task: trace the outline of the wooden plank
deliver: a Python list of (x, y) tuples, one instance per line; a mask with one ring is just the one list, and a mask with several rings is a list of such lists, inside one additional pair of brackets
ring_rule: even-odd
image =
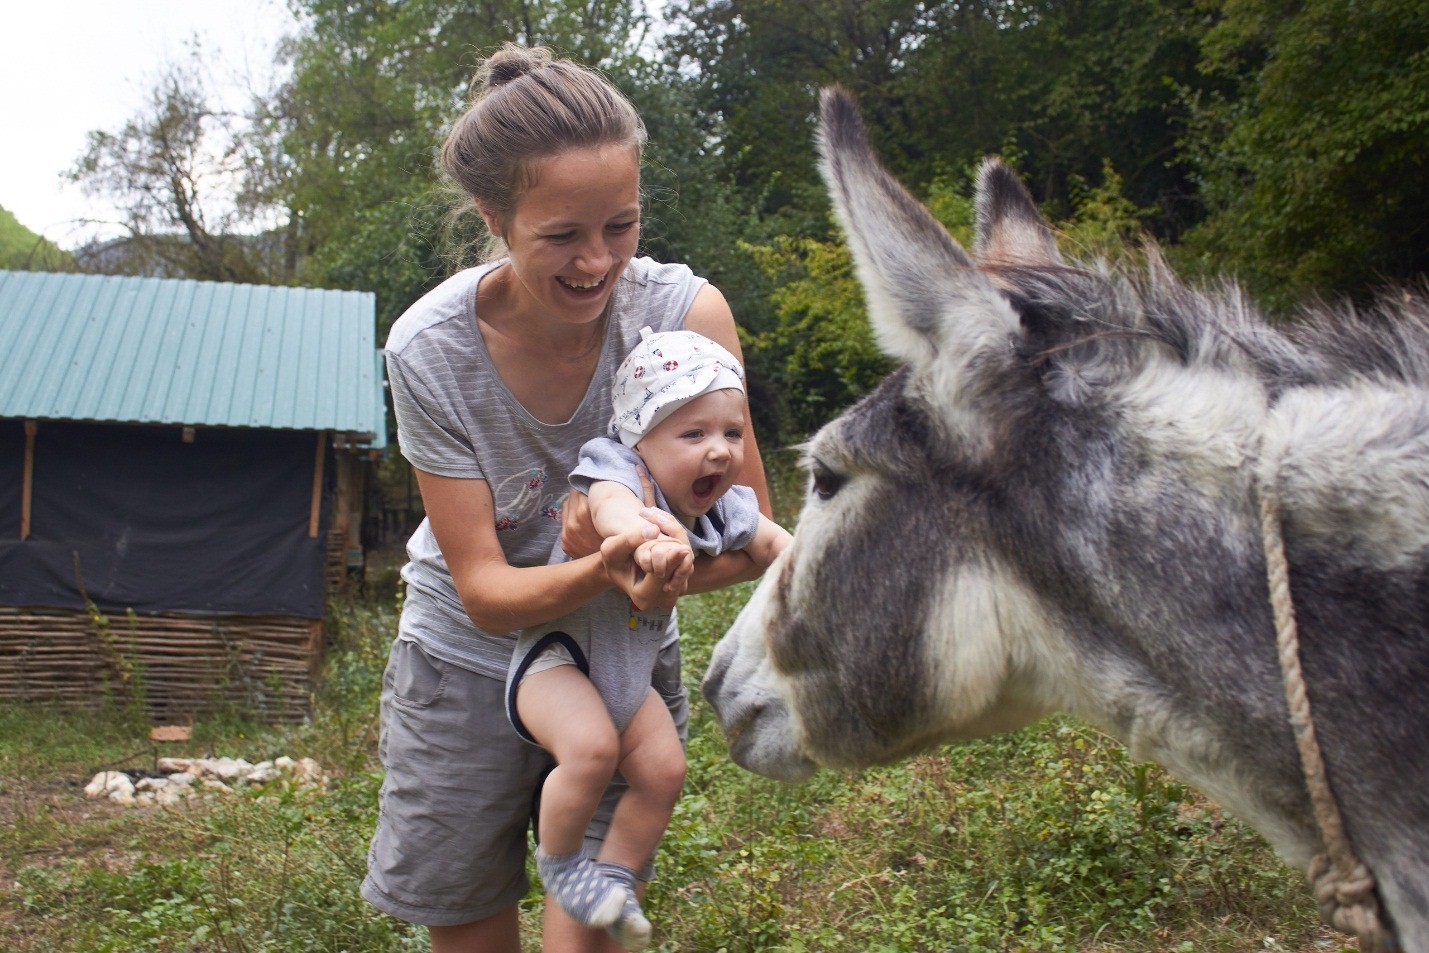
[(24, 422), (25, 448), (23, 467), (20, 540), (26, 540), (30, 534), (33, 487), (34, 450), (37, 427), (37, 423), (31, 419)]
[(319, 530), (322, 496), (326, 441), (326, 432), (318, 432), (316, 443), (316, 455), (312, 488), (309, 533), (309, 538), (316, 538)]

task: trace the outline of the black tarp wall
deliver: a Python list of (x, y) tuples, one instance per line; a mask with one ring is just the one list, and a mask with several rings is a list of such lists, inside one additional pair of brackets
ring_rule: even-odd
[(79, 579), (90, 600), (106, 611), (274, 614), (321, 618), (324, 612), (324, 533), (308, 538), (316, 435), (308, 432), (198, 429), (193, 443), (183, 443), (181, 428), (41, 421), (36, 435), (30, 537), (19, 540), (24, 448), (23, 422), (0, 420), (0, 605), (84, 608)]

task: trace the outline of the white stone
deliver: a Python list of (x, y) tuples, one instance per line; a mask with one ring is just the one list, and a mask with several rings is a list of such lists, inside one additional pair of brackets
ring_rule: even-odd
[(218, 759), (214, 764), (213, 770), (220, 780), (230, 784), (244, 776), (252, 770), (252, 765), (245, 760), (224, 757)]
[(275, 768), (271, 762), (264, 762), (254, 767), (246, 779), (248, 784), (257, 785), (266, 784), (281, 777), (281, 773)]
[(212, 758), (160, 758), (156, 766), (168, 777), (145, 778), (136, 783), (125, 773), (117, 771), (98, 772), (84, 788), (85, 795), (92, 798), (106, 797), (119, 804), (152, 803), (171, 805), (200, 790), (230, 793), (237, 787), (266, 785), (286, 778), (288, 783), (302, 788), (326, 784), (327, 774), (315, 759), (307, 757), (295, 760), (286, 756), (253, 764), (245, 760), (226, 757)]
[(170, 786), (155, 792), (155, 802), (163, 806), (168, 806), (176, 804), (184, 800), (189, 793), (190, 789), (186, 787), (180, 787)]
[(118, 777), (128, 777), (119, 772), (104, 771), (96, 774), (84, 789), (85, 795), (91, 798), (98, 798), (103, 796), (108, 792), (111, 779)]

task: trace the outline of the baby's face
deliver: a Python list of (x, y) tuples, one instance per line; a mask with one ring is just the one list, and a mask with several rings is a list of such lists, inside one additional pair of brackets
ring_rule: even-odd
[(744, 463), (744, 441), (747, 428), (744, 393), (736, 388), (709, 392), (686, 403), (655, 426), (635, 447), (676, 516), (695, 517), (705, 514), (737, 479)]

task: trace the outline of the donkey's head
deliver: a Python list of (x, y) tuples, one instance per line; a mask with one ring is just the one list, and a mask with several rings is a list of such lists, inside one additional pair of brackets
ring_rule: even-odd
[[(1141, 286), (1063, 263), (1050, 229), (1014, 173), (998, 161), (985, 162), (978, 181), (975, 259), (875, 160), (852, 98), (828, 89), (821, 100), (821, 167), (852, 251), (880, 347), (904, 365), (863, 401), (818, 432), (806, 449), (811, 488), (793, 541), (716, 651), (703, 689), (719, 714), (737, 762), (760, 773), (793, 780), (821, 764), (852, 765), (890, 760), (937, 742), (1019, 727), (1053, 710), (1073, 708), (1101, 687), (1067, 679), (1081, 636), (1095, 629), (1194, 625), (1196, 597), (1218, 587), (1219, 609), (1262, 599), (1263, 576), (1242, 583), (1233, 571), (1259, 559), (1243, 465), (1266, 400), (1260, 379), (1236, 347), (1169, 316), (1209, 305), (1180, 285), (1157, 263)], [(1100, 678), (1133, 678), (1114, 656)], [(1197, 593), (1158, 600), (1158, 588)]]

